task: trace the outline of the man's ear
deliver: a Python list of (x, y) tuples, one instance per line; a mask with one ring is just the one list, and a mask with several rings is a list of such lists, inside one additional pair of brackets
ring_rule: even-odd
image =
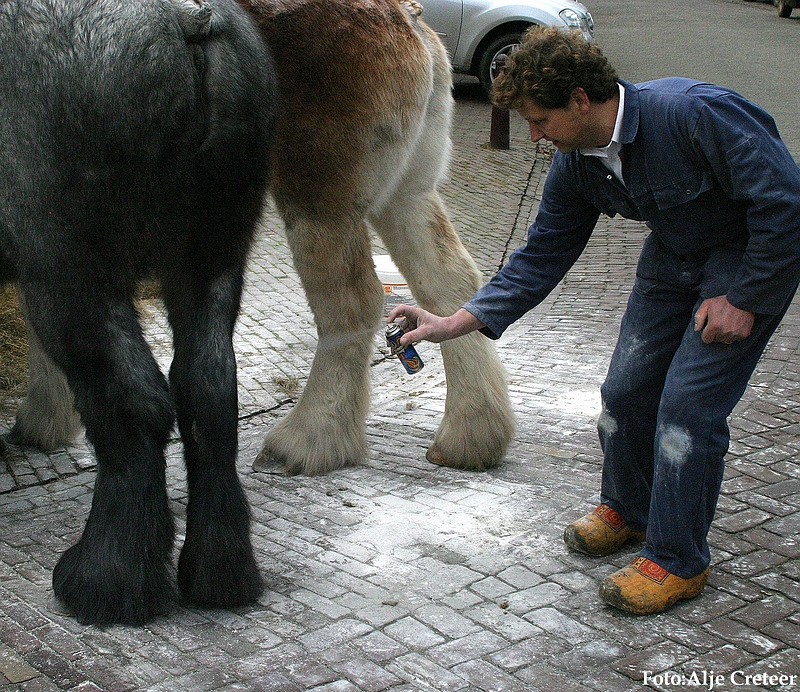
[(582, 87), (575, 87), (571, 94), (571, 98), (578, 106), (581, 112), (584, 113), (588, 110), (590, 103), (588, 95)]

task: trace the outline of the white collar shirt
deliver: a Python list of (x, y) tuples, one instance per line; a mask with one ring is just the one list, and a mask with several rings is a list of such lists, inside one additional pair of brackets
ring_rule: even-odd
[(624, 182), (622, 176), (622, 166), (620, 156), (621, 145), (620, 138), (624, 112), (625, 90), (622, 84), (618, 83), (620, 98), (614, 129), (611, 141), (607, 146), (601, 147), (583, 148), (579, 149), (579, 153), (586, 156), (594, 156), (601, 159), (604, 164), (609, 168), (620, 182)]

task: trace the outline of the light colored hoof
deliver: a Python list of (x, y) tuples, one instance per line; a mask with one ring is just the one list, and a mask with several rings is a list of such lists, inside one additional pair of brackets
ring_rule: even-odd
[(279, 474), (283, 475), (285, 471), (285, 466), (284, 461), (266, 449), (262, 449), (254, 461), (252, 467), (254, 472), (274, 474)]
[(433, 443), (426, 452), (426, 459), (431, 463), (440, 466), (451, 466), (447, 461), (437, 443)]
[(438, 443), (434, 442), (429, 448), (426, 453), (426, 459), (431, 463), (436, 465), (460, 470), (480, 472), (485, 471), (498, 465), (501, 459), (489, 458), (479, 458), (473, 455), (465, 457), (449, 457), (442, 449)]

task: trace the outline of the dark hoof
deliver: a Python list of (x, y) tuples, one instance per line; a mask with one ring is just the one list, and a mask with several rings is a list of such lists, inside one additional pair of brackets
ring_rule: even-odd
[[(5, 437), (5, 440), (10, 444), (18, 446), (24, 446), (26, 442), (21, 433), (17, 424), (15, 424), (10, 431)], [(1, 440), (0, 444), (2, 444)]]
[(252, 553), (252, 549), (249, 544), (236, 550), (231, 548), (212, 550), (193, 550), (191, 546), (185, 546), (180, 555), (178, 567), (178, 583), (181, 594), (188, 605), (211, 608), (234, 608), (255, 602), (263, 593), (265, 585)]
[(84, 548), (84, 543), (80, 542), (64, 553), (53, 571), (53, 587), (59, 608), (73, 616), (82, 624), (106, 625), (121, 624), (140, 626), (160, 615), (167, 613), (175, 599), (174, 589), (169, 581), (165, 565), (144, 565), (139, 561), (131, 561), (127, 566), (116, 556), (104, 555), (99, 559), (93, 558)]

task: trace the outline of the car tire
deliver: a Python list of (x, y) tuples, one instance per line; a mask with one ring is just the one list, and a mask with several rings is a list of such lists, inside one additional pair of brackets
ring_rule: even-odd
[(507, 55), (518, 46), (522, 38), (523, 32), (518, 30), (501, 35), (491, 41), (484, 50), (480, 60), (477, 75), (486, 94), (490, 95), (492, 82), (497, 73), (497, 68), (496, 61), (499, 55)]
[(778, 16), (784, 18), (790, 17), (793, 9), (793, 4), (784, 0), (777, 0)]

